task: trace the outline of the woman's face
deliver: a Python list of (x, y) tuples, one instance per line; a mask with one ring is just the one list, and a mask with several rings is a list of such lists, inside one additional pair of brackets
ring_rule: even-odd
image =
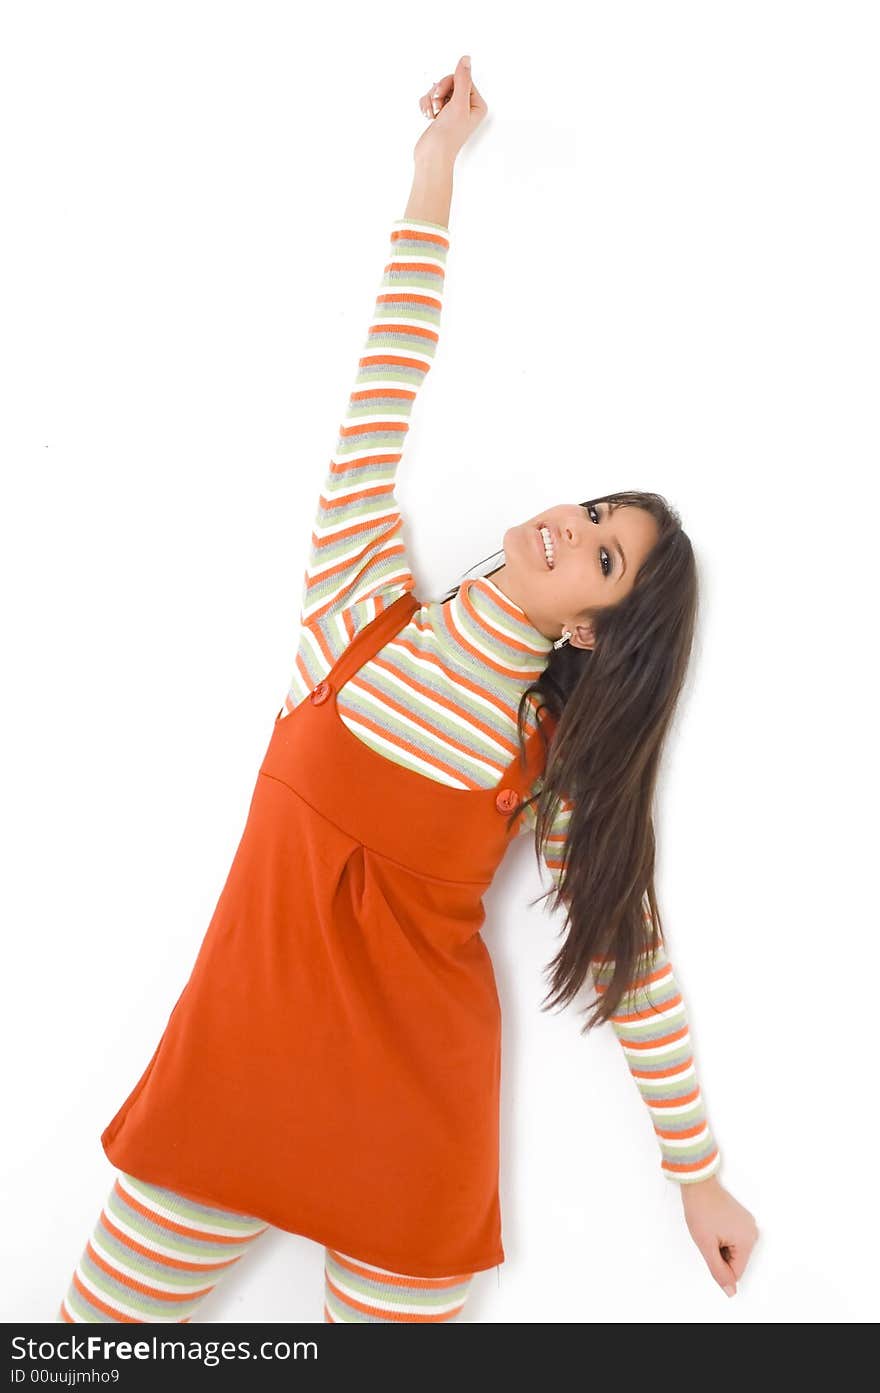
[[(602, 502), (593, 505), (559, 504), (506, 531), (503, 538), (505, 563), (490, 579), (527, 615), (533, 626), (555, 642), (566, 628), (571, 632), (571, 646), (593, 648), (594, 632), (583, 611), (596, 606), (612, 605), (629, 593), (638, 571), (660, 534), (656, 520), (647, 510), (631, 505)], [(552, 558), (549, 564), (539, 526), (543, 523), (551, 533)]]

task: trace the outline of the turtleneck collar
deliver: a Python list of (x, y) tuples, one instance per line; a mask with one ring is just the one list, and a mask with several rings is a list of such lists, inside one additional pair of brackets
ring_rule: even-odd
[(534, 626), (522, 609), (517, 605), (488, 577), (463, 580), (457, 592), (445, 605), (447, 626), (458, 642), (471, 649), (477, 661), (486, 662), (501, 675), (526, 683), (537, 678), (546, 666), (554, 643)]

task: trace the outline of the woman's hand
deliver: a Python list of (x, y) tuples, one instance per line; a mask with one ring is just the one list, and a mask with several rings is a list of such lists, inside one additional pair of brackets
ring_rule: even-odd
[(420, 107), (424, 115), (430, 119), (430, 124), (417, 141), (414, 151), (415, 160), (438, 157), (453, 162), (461, 148), (486, 115), (488, 108), (471, 80), (470, 58), (466, 54), (459, 61), (454, 73), (445, 76), (420, 99)]
[(729, 1297), (735, 1294), (737, 1281), (741, 1279), (759, 1233), (754, 1217), (720, 1183), (716, 1175), (706, 1180), (680, 1184), (687, 1226), (712, 1275)]

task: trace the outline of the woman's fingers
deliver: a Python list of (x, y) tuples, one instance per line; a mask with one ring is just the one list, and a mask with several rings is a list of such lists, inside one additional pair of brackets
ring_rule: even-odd
[(434, 114), (441, 110), (452, 94), (454, 86), (454, 79), (453, 74), (447, 74), (432, 88), (431, 99)]
[(433, 118), (442, 108), (450, 98), (453, 88), (453, 74), (447, 74), (431, 87), (427, 93), (421, 97), (419, 104), (424, 116)]

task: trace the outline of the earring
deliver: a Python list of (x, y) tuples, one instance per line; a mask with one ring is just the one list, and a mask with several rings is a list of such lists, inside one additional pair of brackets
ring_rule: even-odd
[(555, 641), (553, 645), (554, 649), (558, 649), (568, 642), (572, 636), (571, 632), (564, 628), (561, 638)]

